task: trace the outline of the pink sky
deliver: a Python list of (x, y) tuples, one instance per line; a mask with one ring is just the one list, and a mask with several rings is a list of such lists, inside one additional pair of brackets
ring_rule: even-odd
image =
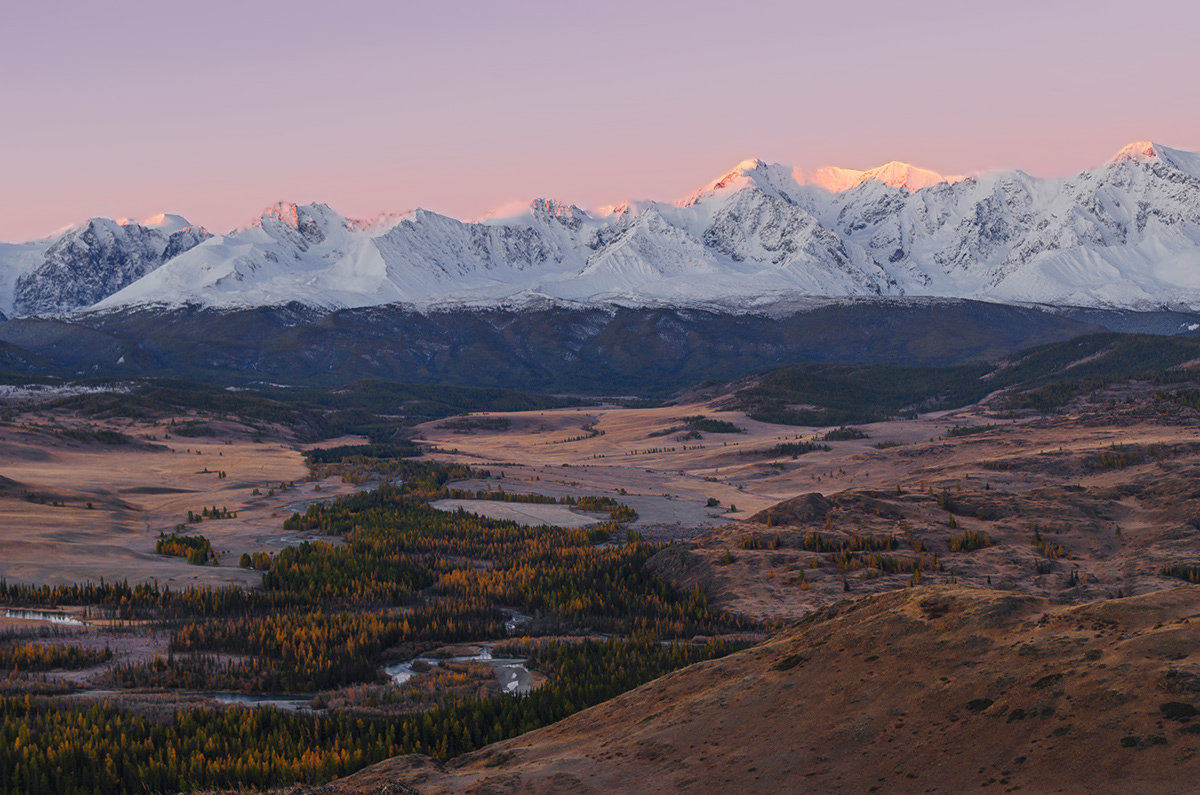
[(809, 168), (830, 164), (864, 169), (896, 158), (948, 174), (1016, 167), (1041, 176), (1063, 175), (1099, 164), (1127, 142), (1144, 138), (1187, 149), (1200, 149), (1195, 31), (1200, 29), (1200, 5), (1190, 2), (962, 2), (703, 2), (310, 2), (102, 3), (81, 1), (13, 4), (0, 31), (0, 240), (27, 240), (95, 215), (139, 217), (174, 211), (218, 233), (245, 223), (272, 201), (323, 201), (352, 218), (420, 206), (459, 217), (478, 216), (493, 206), (546, 195), (592, 208), (627, 198), (678, 199), (748, 156)]

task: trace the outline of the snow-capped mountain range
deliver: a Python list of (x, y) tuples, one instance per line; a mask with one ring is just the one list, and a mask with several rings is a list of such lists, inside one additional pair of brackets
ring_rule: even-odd
[(297, 302), (327, 309), (387, 304), (488, 306), (551, 299), (583, 304), (702, 305), (746, 309), (796, 297), (925, 296), (985, 299), (998, 302), (1134, 308), (1200, 308), (1200, 154), (1138, 141), (1097, 168), (1063, 179), (1038, 179), (1017, 170), (951, 178), (896, 162), (867, 171), (829, 168), (806, 174), (786, 166), (749, 159), (680, 202), (628, 202), (594, 213), (555, 200), (535, 199), (520, 214), (465, 222), (424, 210), (365, 222), (344, 218), (325, 205), (276, 205), (247, 227), (216, 237), (173, 215), (138, 223), (95, 219), (58, 237), (29, 244), (0, 246), (0, 312), (15, 315), (152, 305), (236, 308)]

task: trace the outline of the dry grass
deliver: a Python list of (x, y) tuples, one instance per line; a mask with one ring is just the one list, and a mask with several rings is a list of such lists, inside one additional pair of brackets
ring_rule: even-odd
[[(59, 584), (109, 579), (127, 579), (133, 582), (158, 581), (160, 585), (256, 584), (260, 575), (236, 567), (241, 552), (279, 549), (297, 541), (280, 529), (291, 502), (352, 491), (352, 487), (332, 480), (323, 482), (319, 493), (306, 481), (307, 471), (299, 447), (283, 436), (258, 443), (243, 429), (230, 423), (219, 424), (217, 437), (165, 438), (171, 428), (163, 423), (84, 423), (69, 416), (48, 418), (40, 414), (39, 425), (51, 418), (63, 427), (109, 428), (146, 442), (138, 445), (113, 446), (72, 441), (14, 425), (0, 428), (0, 476), (11, 480), (0, 491), (0, 576), (11, 582)], [(239, 512), (237, 518), (189, 525), (187, 530), (208, 536), (221, 555), (220, 566), (191, 566), (182, 559), (154, 554), (155, 538), (186, 520), (187, 511), (215, 505)], [(268, 489), (293, 480), (298, 488), (268, 496)], [(48, 496), (47, 504), (21, 496), (26, 492)]]
[(420, 757), (397, 757), (321, 790), (332, 793), (373, 793), (382, 791), (528, 793), (581, 792), (975, 792), (982, 791), (1151, 793), (1184, 791), (1200, 772), (1200, 735), (1185, 708), (1163, 709), (1164, 704), (1200, 705), (1200, 640), (1193, 628), (1200, 601), (1200, 588), (1189, 586), (1140, 598), (1098, 602), (1083, 607), (1053, 608), (1042, 599), (960, 588), (911, 589), (876, 596), (828, 612), (753, 649), (678, 671), (546, 728), (480, 750), (442, 766)]

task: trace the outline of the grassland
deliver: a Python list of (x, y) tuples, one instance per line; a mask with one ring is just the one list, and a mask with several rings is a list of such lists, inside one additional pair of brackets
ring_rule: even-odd
[[(1140, 605), (1166, 624), (1180, 623), (1198, 569), (1194, 482), (1200, 477), (1200, 401), (1186, 343), (1143, 357), (1144, 343), (1099, 337), (938, 375), (823, 366), (699, 389), (671, 402), (532, 400), (504, 393), (440, 393), (436, 407), (408, 388), (370, 385), (323, 403), (314, 392), (283, 400), (157, 384), (155, 391), (19, 396), (0, 409), (0, 568), (12, 604), (58, 612), (87, 624), (0, 618), (5, 652), (23, 668), (4, 683), (6, 721), (46, 732), (48, 749), (76, 714), (121, 725), (142, 749), (170, 714), (182, 750), (258, 719), (214, 713), (216, 691), (265, 699), (278, 690), (327, 713), (269, 718), (279, 742), (314, 742), (312, 760), (273, 758), (248, 744), (255, 783), (326, 780), (392, 754), (421, 753), (335, 786), (409, 785), (441, 792), (482, 785), (499, 791), (626, 786), (634, 780), (686, 791), (711, 781), (776, 781), (801, 769), (824, 787), (929, 788), (941, 784), (889, 753), (889, 737), (934, 754), (937, 742), (911, 739), (909, 713), (929, 714), (943, 740), (973, 726), (1049, 777), (1043, 757), (1074, 731), (1095, 754), (1113, 745), (1161, 762), (1160, 737), (1185, 765), (1194, 756), (1188, 731), (1165, 732), (1137, 687), (1101, 705), (1113, 682), (1089, 667), (1071, 693), (1084, 708), (1035, 693), (1093, 663), (1094, 639), (1131, 642), (1109, 662), (1137, 668), (1138, 643), (1169, 650), (1172, 670), (1189, 676), (1199, 650), (1135, 616)], [(840, 692), (884, 682), (873, 661), (893, 672), (946, 643), (958, 650), (928, 672), (947, 677), (977, 652), (1013, 669), (1014, 685), (973, 676), (950, 688), (930, 679), (903, 685), (892, 715), (798, 691), (782, 672), (821, 670), (821, 687)], [(384, 680), (383, 665), (502, 646), (527, 658), (543, 691), (536, 701), (507, 701), (485, 667), (461, 661), (421, 673), (406, 689)], [(860, 738), (865, 764), (772, 756), (768, 737), (808, 744), (794, 714), (765, 707), (791, 697), (807, 715), (847, 715), (813, 744)], [(599, 708), (597, 720), (621, 733), (621, 709), (654, 716), (635, 748), (575, 721), (476, 752), (694, 661), (698, 664)], [(121, 782), (157, 769), (163, 789), (239, 783), (229, 755), (210, 770), (180, 768), (132, 750), (121, 758)], [(945, 780), (961, 788), (1022, 781), (1000, 756), (972, 751), (972, 776)], [(768, 716), (743, 759), (717, 745), (725, 726)], [(104, 596), (61, 588), (38, 605), (15, 584), (66, 585), (112, 582)], [(764, 394), (781, 410), (821, 424), (764, 423)], [(79, 768), (99, 777), (104, 742), (79, 735), (91, 762)], [(346, 762), (313, 738), (325, 730), (360, 755)], [(5, 763), (41, 775), (50, 762), (12, 752)], [(1046, 655), (1074, 642), (1071, 669), (1046, 668)], [(503, 408), (445, 417), (460, 398)], [(725, 717), (706, 694), (714, 676), (725, 680)], [(95, 690), (110, 690), (115, 712), (84, 707)], [(897, 648), (898, 625), (917, 620), (920, 637)], [(1070, 720), (1028, 724), (1047, 704)], [(1079, 728), (1089, 710), (1107, 716), (1098, 731)], [(680, 768), (683, 742), (708, 748)], [(1141, 763), (1132, 766), (1148, 789), (1160, 781)], [(748, 641), (767, 645), (717, 661)], [(1145, 674), (1166, 683), (1169, 671), (1149, 665)], [(1050, 731), (1046, 744), (1031, 745), (1031, 730)], [(990, 623), (1001, 606), (1019, 618)], [(601, 634), (618, 636), (609, 646), (589, 645)], [(1041, 616), (1063, 631), (1041, 633)], [(392, 400), (408, 414), (383, 414)]]

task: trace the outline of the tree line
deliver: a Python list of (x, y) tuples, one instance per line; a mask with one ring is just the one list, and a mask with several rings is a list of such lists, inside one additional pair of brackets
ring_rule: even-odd
[(346, 712), (315, 714), (241, 708), (182, 710), (163, 720), (102, 704), (57, 707), (44, 698), (0, 696), (0, 793), (54, 792), (72, 795), (187, 791), (204, 788), (236, 789), (276, 787), (297, 783), (317, 783), (348, 774), (392, 755), (419, 753), (446, 759), (551, 723), (682, 666), (722, 656), (746, 645), (717, 640), (702, 644), (662, 644), (650, 637), (548, 644), (531, 650), (532, 663), (551, 675), (543, 686), (523, 696), (506, 695), (452, 700), (426, 711), (397, 718), (373, 718)]

